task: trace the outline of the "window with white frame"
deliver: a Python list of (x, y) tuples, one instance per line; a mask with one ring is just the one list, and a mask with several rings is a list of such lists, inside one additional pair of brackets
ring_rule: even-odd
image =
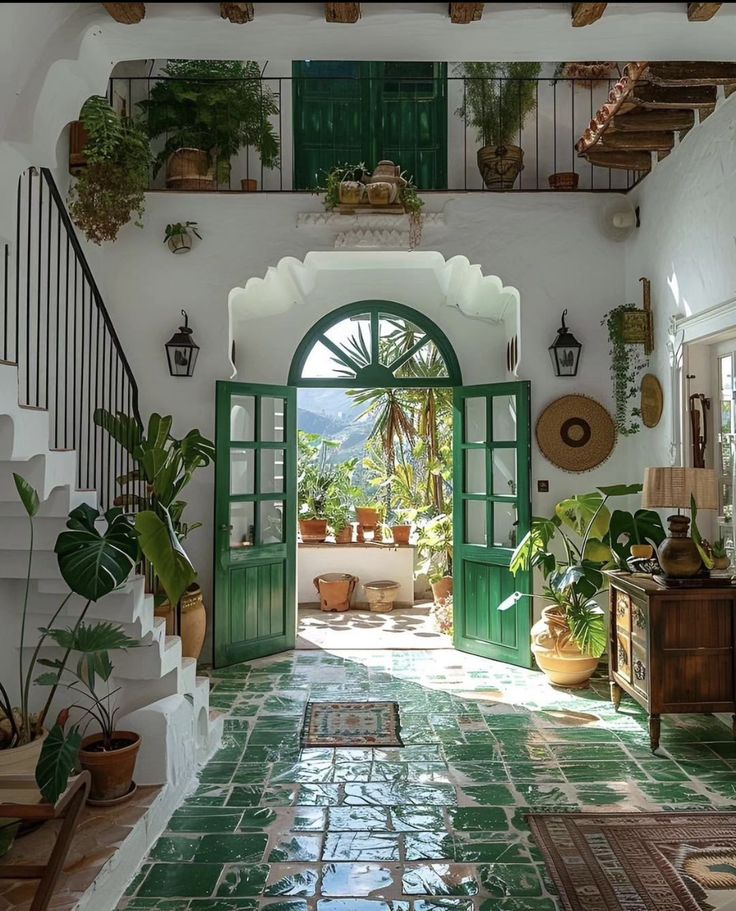
[(736, 374), (736, 350), (718, 355), (717, 361), (718, 408), (714, 416), (717, 431), (715, 442), (715, 464), (719, 485), (719, 507), (717, 525), (717, 537), (724, 537), (728, 554), (733, 560), (736, 527), (734, 523), (734, 492), (736, 473), (736, 419), (734, 404), (736, 393), (734, 378)]

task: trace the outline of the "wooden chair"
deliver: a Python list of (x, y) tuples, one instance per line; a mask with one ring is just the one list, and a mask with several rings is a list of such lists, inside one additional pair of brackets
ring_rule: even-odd
[[(90, 787), (90, 773), (85, 771), (73, 778), (64, 793), (54, 805), (46, 803), (27, 804), (15, 803), (0, 803), (0, 819), (16, 819), (32, 823), (58, 819), (63, 820), (47, 864), (6, 864), (0, 861), (0, 879), (11, 880), (39, 880), (39, 884), (30, 907), (30, 911), (46, 911), (67, 857), (80, 815), (88, 796)], [(0, 801), (4, 787), (16, 790), (38, 791), (34, 776), (0, 776)]]

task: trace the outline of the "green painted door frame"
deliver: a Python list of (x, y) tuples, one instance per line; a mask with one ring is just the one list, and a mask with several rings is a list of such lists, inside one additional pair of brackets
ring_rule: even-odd
[(216, 427), (214, 584), (214, 664), (218, 667), (283, 651), (294, 647), (296, 630), (296, 538), (297, 530), (296, 457), (296, 389), (289, 387), (248, 384), (218, 381), (216, 388)]
[(531, 573), (519, 573), (515, 578), (508, 569), (514, 544), (528, 532), (531, 520), (530, 463), (531, 459), (530, 382), (512, 382), (457, 388), (454, 393), (453, 445), (453, 510), (454, 532), (453, 567), (454, 608), (454, 644), (459, 650), (525, 667), (531, 667), (530, 637), (531, 609), (528, 599), (522, 599), (511, 609), (499, 613), (497, 606), (514, 591), (531, 592)]

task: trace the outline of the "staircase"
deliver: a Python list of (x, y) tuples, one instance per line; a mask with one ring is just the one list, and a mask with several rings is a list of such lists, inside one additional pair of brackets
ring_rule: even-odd
[[(38, 492), (42, 503), (34, 523), (34, 552), (26, 644), (29, 654), (37, 643), (39, 627), (45, 627), (69, 590), (61, 578), (54, 550), (56, 538), (65, 527), (68, 512), (82, 503), (108, 508), (115, 494), (115, 477), (131, 468), (128, 455), (93, 425), (94, 408), (121, 409), (139, 418), (136, 384), (50, 171), (29, 172), (19, 180), (18, 219), (15, 247), (6, 247), (0, 330), (0, 625), (0, 665), (6, 685), (16, 684), (17, 648), (29, 542), (29, 524), (13, 483), (13, 472), (22, 475)], [(217, 747), (222, 737), (223, 717), (209, 709), (209, 678), (197, 676), (196, 660), (182, 657), (180, 638), (166, 635), (164, 619), (155, 618), (153, 597), (145, 591), (145, 578), (135, 574), (119, 589), (90, 606), (84, 619), (114, 621), (141, 644), (139, 648), (111, 653), (119, 714), (116, 726), (141, 733), (142, 743), (136, 770), (136, 783), (168, 785), (180, 791)], [(85, 602), (72, 595), (55, 624), (68, 627), (75, 622)], [(42, 649), (42, 657), (54, 657), (58, 651), (53, 644)], [(62, 689), (51, 716), (66, 703)], [(34, 687), (38, 709), (46, 691)]]

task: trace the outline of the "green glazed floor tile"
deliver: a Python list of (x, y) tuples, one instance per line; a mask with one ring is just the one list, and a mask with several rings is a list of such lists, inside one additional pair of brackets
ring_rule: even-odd
[(177, 896), (186, 897), (207, 897), (212, 895), (223, 871), (223, 864), (200, 864), (154, 863), (137, 891), (138, 897), (156, 896), (168, 898)]
[(217, 895), (233, 897), (260, 895), (268, 877), (269, 869), (267, 865), (234, 865), (226, 866), (217, 889)]
[(279, 838), (273, 845), (268, 858), (270, 863), (283, 862), (308, 861), (319, 861), (322, 844), (322, 835), (313, 835), (290, 833)]
[(480, 890), (479, 883), (473, 867), (455, 864), (426, 864), (406, 868), (402, 881), (402, 887), (404, 895), (457, 896), (470, 896), (478, 894)]
[(319, 882), (319, 867), (309, 867), (304, 864), (290, 865), (278, 865), (272, 865), (268, 883), (262, 893), (266, 896), (296, 896), (311, 897), (317, 894)]
[(503, 832), (508, 830), (509, 824), (504, 809), (491, 807), (487, 808), (463, 807), (449, 810), (448, 815), (450, 827), (459, 830), (477, 830), (489, 832)]
[(389, 833), (369, 832), (339, 832), (326, 834), (322, 855), (322, 859), (328, 862), (349, 861), (399, 861), (399, 840), (398, 835)]
[(321, 891), (323, 896), (349, 896), (353, 897), (370, 896), (381, 896), (395, 884), (400, 879), (398, 866), (372, 863), (331, 863), (323, 866), (322, 871)]

